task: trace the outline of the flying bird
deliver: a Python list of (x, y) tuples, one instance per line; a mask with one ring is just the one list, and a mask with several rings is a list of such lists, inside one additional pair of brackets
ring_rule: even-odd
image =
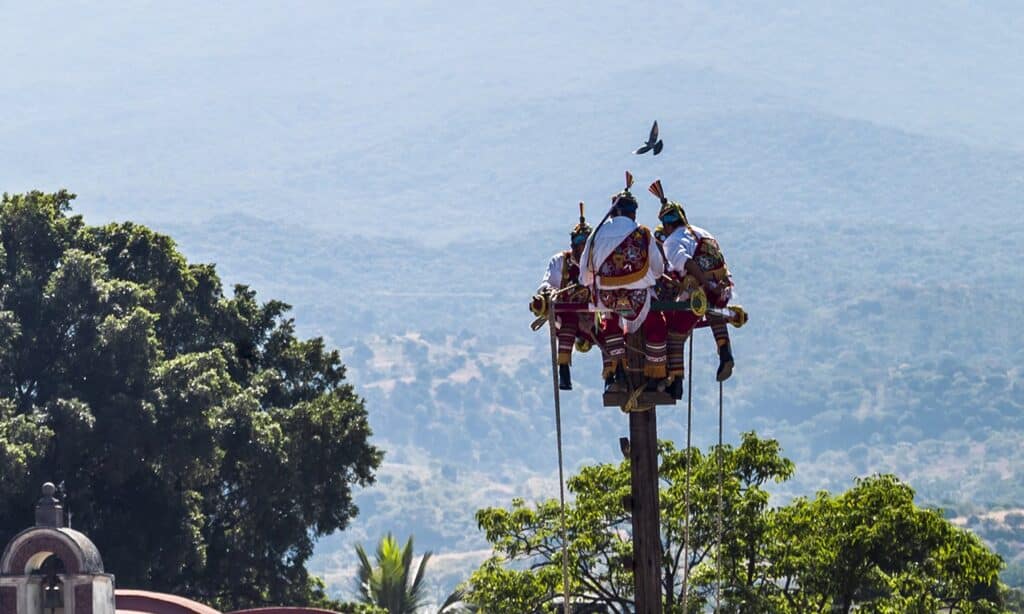
[(659, 131), (657, 121), (655, 121), (651, 129), (649, 137), (645, 144), (632, 152), (637, 155), (641, 155), (653, 150), (653, 155), (657, 155), (662, 151), (663, 143), (659, 138)]

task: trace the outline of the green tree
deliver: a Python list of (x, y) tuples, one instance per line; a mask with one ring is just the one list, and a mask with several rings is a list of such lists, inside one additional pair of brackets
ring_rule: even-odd
[(987, 549), (974, 534), (955, 527), (937, 511), (918, 508), (913, 501), (913, 490), (892, 476), (882, 475), (858, 480), (853, 488), (837, 497), (823, 491), (813, 500), (799, 499), (773, 513), (770, 575), (782, 582), (781, 596), (794, 611), (851, 611), (855, 605), (864, 612), (934, 612), (940, 610), (971, 612), (1002, 612), (1002, 588), (997, 580), (1003, 561)]
[[(409, 537), (404, 547), (389, 533), (378, 542), (373, 563), (362, 545), (356, 545), (356, 552), (359, 559), (357, 578), (359, 599), (362, 603), (376, 605), (391, 614), (414, 614), (424, 608), (428, 598), (424, 581), (425, 573), (433, 552), (428, 551), (420, 559), (414, 572), (413, 567), (414, 550), (413, 537)], [(464, 602), (462, 590), (457, 590), (448, 596), (438, 609), (438, 614), (476, 611), (473, 607)]]
[[(726, 550), (747, 550), (749, 542), (762, 549), (758, 536), (767, 532), (761, 511), (767, 506), (768, 495), (763, 486), (768, 481), (785, 479), (792, 473), (792, 463), (780, 456), (777, 442), (746, 434), (739, 449), (724, 447), (721, 456), (692, 449), (690, 456), (691, 503), (689, 510), (689, 541), (686, 537), (686, 494), (687, 453), (668, 442), (660, 442), (660, 500), (662, 524), (663, 577), (665, 612), (681, 611), (685, 564), (693, 571), (688, 583), (688, 603), (693, 609), (708, 601), (715, 585), (712, 569), (718, 532), (717, 518), (719, 461), (722, 465), (725, 513), (743, 522), (725, 522)], [(631, 517), (621, 503), (630, 493), (628, 462), (617, 465), (603, 464), (584, 468), (569, 480), (568, 487), (576, 500), (566, 508), (571, 591), (574, 604), (605, 606), (611, 612), (630, 612), (634, 609), (632, 573), (624, 563), (632, 557), (630, 538)], [(561, 542), (559, 538), (559, 505), (553, 499), (530, 506), (517, 498), (510, 509), (490, 508), (478, 511), (476, 520), (496, 552), (470, 579), (470, 599), (487, 611), (550, 611), (561, 594)]]
[(119, 586), (181, 592), (224, 609), (255, 605), (312, 603), (324, 595), (304, 568), (317, 537), (345, 527), (356, 512), (352, 488), (371, 484), (382, 454), (371, 443), (364, 403), (347, 383), (338, 352), (327, 349), (321, 338), (298, 339), (285, 302), (260, 302), (250, 288), (240, 284), (226, 297), (213, 265), (187, 263), (170, 238), (130, 222), (91, 227), (70, 212), (71, 193), (4, 195), (0, 205), (0, 528), (0, 542), (28, 523), (39, 484), (48, 479), (67, 483), (67, 503), (74, 525), (85, 529), (101, 547), (107, 567), (117, 573)]
[[(849, 612), (854, 605), (864, 612), (933, 612), (942, 607), (959, 612), (1003, 612), (1003, 588), (997, 578), (1003, 562), (972, 534), (946, 522), (938, 512), (915, 507), (912, 490), (891, 476), (876, 476), (858, 481), (852, 489), (836, 497), (823, 492), (814, 500), (799, 499), (786, 506), (770, 508), (766, 483), (789, 478), (794, 465), (782, 456), (777, 442), (746, 433), (739, 446), (691, 452), (689, 540), (685, 548), (687, 454), (664, 442), (660, 445), (660, 495), (663, 555), (663, 600), (665, 613), (682, 613), (684, 561), (691, 569), (686, 595), (690, 612), (700, 611), (720, 596), (722, 612)], [(561, 593), (561, 548), (558, 503), (550, 499), (531, 506), (516, 499), (510, 508), (480, 509), (476, 519), (496, 553), (471, 576), (469, 597), (485, 611), (554, 612)], [(575, 604), (604, 607), (611, 612), (632, 612), (632, 572), (622, 563), (631, 557), (630, 518), (621, 501), (629, 492), (629, 466), (626, 462), (585, 467), (568, 482), (575, 499), (566, 510), (571, 593)], [(722, 493), (722, 530), (719, 538), (718, 509), (719, 475)], [(721, 583), (717, 573), (721, 557)]]
[(1008, 612), (1015, 614), (1024, 614), (1024, 591), (1014, 588), (1008, 588), (1004, 595), (1005, 604)]

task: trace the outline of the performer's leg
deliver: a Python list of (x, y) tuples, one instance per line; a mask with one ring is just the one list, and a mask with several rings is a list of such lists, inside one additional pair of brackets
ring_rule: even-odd
[(727, 380), (731, 376), (735, 363), (731, 350), (731, 346), (726, 323), (723, 321), (712, 323), (711, 327), (715, 337), (720, 361), (716, 376), (717, 381), (721, 382)]
[(595, 323), (595, 314), (588, 312), (578, 314), (578, 320), (577, 339), (582, 339), (587, 341), (593, 346), (599, 346), (600, 344), (597, 326)]
[(690, 312), (674, 311), (665, 312), (667, 328), (668, 377), (681, 379), (684, 375), (684, 345), (692, 330), (699, 318)]
[[(727, 324), (724, 318), (714, 316), (708, 318), (711, 329), (713, 333), (718, 351), (720, 361), (716, 376), (716, 380), (720, 382), (727, 380), (731, 376), (734, 366), (734, 359), (731, 351), (731, 347)], [(719, 308), (726, 308), (731, 292), (718, 298), (715, 302), (715, 306)]]
[(558, 371), (559, 379), (559, 388), (563, 390), (572, 390), (570, 367), (573, 347), (579, 326), (579, 319), (576, 314), (570, 313), (559, 318), (559, 326), (557, 334), (558, 355), (557, 359), (559, 367)]
[(575, 313), (569, 313), (559, 318), (559, 325), (557, 333), (558, 357), (558, 365), (571, 365), (571, 361), (573, 346), (579, 327), (579, 319)]
[(719, 350), (730, 345), (730, 339), (727, 324), (725, 320), (717, 317), (709, 318), (710, 327), (713, 333), (716, 344)]
[(642, 326), (645, 339), (645, 356), (644, 375), (651, 379), (659, 380), (667, 378), (666, 351), (667, 328), (663, 313), (651, 311), (647, 316)]
[(669, 391), (674, 399), (679, 400), (683, 397), (683, 382), (685, 371), (685, 358), (684, 354), (685, 344), (699, 318), (690, 312), (673, 311), (665, 313), (668, 331), (667, 340), (668, 363)]
[(619, 316), (615, 314), (606, 314), (602, 319), (599, 334), (599, 339), (601, 343), (603, 361), (604, 365), (602, 374), (608, 384), (609, 379), (614, 377), (618, 369), (625, 366), (626, 347), (623, 331), (619, 322)]

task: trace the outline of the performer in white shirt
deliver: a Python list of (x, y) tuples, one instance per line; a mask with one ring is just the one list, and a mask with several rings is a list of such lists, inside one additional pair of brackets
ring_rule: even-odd
[[(663, 247), (670, 275), (682, 281), (688, 274), (705, 289), (711, 307), (725, 308), (733, 296), (733, 281), (716, 239), (706, 230), (689, 224), (681, 203), (667, 200), (659, 179), (648, 188), (661, 202), (659, 217), (666, 236)], [(680, 383), (673, 386), (673, 393), (681, 392), (681, 383), (683, 372), (683, 345), (699, 318), (688, 311), (673, 311), (666, 314), (668, 329), (668, 369), (669, 377)], [(720, 361), (716, 377), (719, 382), (730, 378), (734, 365), (734, 361), (726, 322), (721, 317), (709, 315), (708, 319), (716, 341)]]
[(610, 219), (594, 230), (581, 257), (581, 282), (590, 288), (599, 309), (611, 311), (603, 313), (600, 335), (604, 364), (603, 374), (609, 391), (622, 389), (626, 355), (625, 336), (643, 330), (646, 344), (644, 373), (653, 383), (666, 378), (666, 326), (662, 313), (649, 311), (656, 280), (664, 273), (664, 261), (650, 230), (636, 223), (637, 200), (629, 191), (633, 181), (632, 175), (626, 171), (626, 189), (613, 197)]
[[(538, 316), (546, 315), (552, 301), (548, 297), (561, 290), (554, 298), (553, 303), (589, 303), (591, 294), (586, 286), (579, 284), (579, 258), (592, 229), (586, 222), (584, 214), (584, 203), (579, 202), (580, 213), (579, 222), (570, 232), (570, 249), (559, 252), (552, 256), (537, 292), (531, 303), (531, 310)], [(556, 315), (557, 341), (557, 356), (560, 390), (572, 390), (570, 367), (574, 342), (581, 351), (588, 351), (597, 340), (594, 325), (594, 315), (592, 311), (582, 311)]]

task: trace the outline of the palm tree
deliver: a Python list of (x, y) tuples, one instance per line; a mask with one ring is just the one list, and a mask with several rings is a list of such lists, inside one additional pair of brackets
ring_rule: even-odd
[[(429, 551), (422, 556), (416, 570), (412, 574), (413, 550), (413, 539), (411, 535), (403, 548), (389, 532), (378, 544), (375, 555), (375, 565), (371, 563), (364, 548), (360, 544), (355, 547), (359, 558), (358, 581), (359, 600), (363, 603), (372, 604), (385, 609), (391, 614), (416, 614), (425, 604), (427, 596), (423, 580), (427, 565), (432, 555)], [(464, 603), (462, 591), (456, 590), (443, 603), (437, 614), (476, 611), (473, 607)]]

